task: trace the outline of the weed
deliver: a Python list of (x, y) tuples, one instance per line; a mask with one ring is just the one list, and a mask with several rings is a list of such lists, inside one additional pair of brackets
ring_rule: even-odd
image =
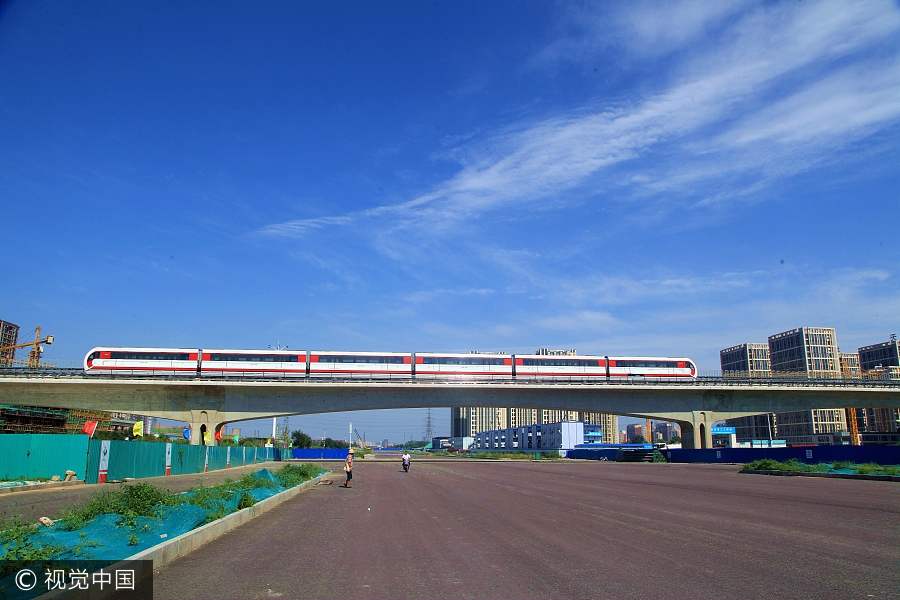
[(214, 509), (209, 509), (207, 518), (205, 522), (208, 523), (218, 520), (226, 516), (228, 512), (225, 507), (221, 504), (217, 504)]
[(84, 549), (100, 546), (101, 544), (97, 542), (93, 541), (88, 541), (84, 539), (86, 536), (79, 534), (80, 539), (82, 539), (82, 542), (72, 547), (73, 554), (76, 558), (80, 558), (84, 559), (93, 557), (88, 553), (84, 553)]
[[(50, 544), (42, 544), (39, 540), (35, 540), (36, 529), (34, 525), (22, 523), (20, 519), (16, 518), (0, 525), (0, 545), (2, 545), (2, 554), (0, 554), (0, 561), (21, 561), (34, 562), (46, 560), (65, 551), (65, 546)], [(0, 562), (0, 579), (10, 574), (17, 568), (12, 565), (7, 562)]]
[(119, 491), (104, 491), (95, 495), (85, 504), (69, 509), (63, 510), (59, 518), (63, 521), (67, 530), (72, 531), (79, 529), (90, 523), (93, 519), (102, 514), (117, 514), (122, 516), (118, 526), (133, 527), (137, 525), (136, 518), (141, 516), (148, 517), (158, 516), (159, 508), (163, 506), (172, 506), (183, 502), (182, 498), (145, 483), (139, 483), (132, 486), (123, 486)]
[(900, 475), (900, 466), (884, 466), (873, 463), (865, 463), (854, 466), (854, 468), (859, 474), (868, 475), (872, 475), (876, 474), (881, 475)]
[(285, 465), (274, 473), (275, 477), (282, 482), (282, 487), (292, 487), (301, 483), (314, 478), (322, 473), (323, 469), (317, 465), (308, 463), (301, 465)]
[(131, 534), (128, 538), (128, 545), (131, 546), (135, 546), (139, 543), (139, 539), (135, 534)]
[(237, 505), (237, 510), (240, 510), (251, 507), (257, 503), (257, 501), (249, 492), (244, 492), (241, 496), (239, 501)]
[(852, 468), (853, 464), (851, 461), (837, 461), (832, 464), (832, 470), (844, 470)]

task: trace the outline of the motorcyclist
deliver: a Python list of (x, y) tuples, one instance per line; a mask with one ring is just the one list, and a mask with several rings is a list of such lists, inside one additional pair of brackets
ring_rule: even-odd
[(410, 465), (411, 457), (408, 450), (404, 450), (402, 457), (402, 462), (404, 471), (408, 472)]

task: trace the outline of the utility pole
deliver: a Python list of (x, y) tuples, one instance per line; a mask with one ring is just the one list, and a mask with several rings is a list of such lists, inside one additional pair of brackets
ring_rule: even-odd
[(353, 448), (352, 447), (352, 435), (353, 437), (352, 421), (349, 426), (348, 445), (348, 450)]

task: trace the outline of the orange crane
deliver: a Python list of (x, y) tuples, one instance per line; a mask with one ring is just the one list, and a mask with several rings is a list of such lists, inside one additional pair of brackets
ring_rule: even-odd
[(851, 440), (851, 445), (860, 445), (860, 440), (859, 431), (856, 408), (846, 408), (845, 410), (848, 428)]
[[(52, 366), (42, 364), (40, 360), (43, 349), (43, 344), (52, 345), (55, 336), (49, 335), (41, 340), (41, 329), (39, 325), (35, 330), (35, 341), (8, 346), (0, 346), (0, 353), (8, 351), (12, 351), (8, 357), (0, 357), (0, 365), (5, 366), (9, 366), (12, 364), (24, 364), (31, 368), (37, 368), (43, 366)], [(27, 361), (19, 361), (14, 359), (15, 349), (31, 347)]]
[(365, 441), (358, 431), (358, 429), (354, 428), (354, 431), (356, 435), (358, 442), (364, 450), (368, 450), (368, 446), (367, 446)]

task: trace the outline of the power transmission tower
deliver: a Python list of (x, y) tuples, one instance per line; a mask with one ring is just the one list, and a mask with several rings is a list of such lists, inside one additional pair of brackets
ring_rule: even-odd
[(433, 424), (432, 420), (431, 409), (427, 409), (425, 428), (425, 442), (431, 442), (433, 435)]

